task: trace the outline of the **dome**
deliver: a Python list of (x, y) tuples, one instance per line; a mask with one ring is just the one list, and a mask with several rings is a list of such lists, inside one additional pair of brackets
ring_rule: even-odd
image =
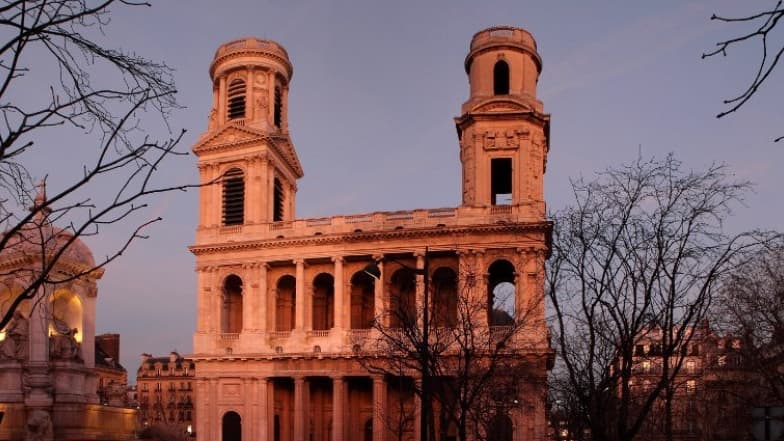
[(248, 37), (227, 42), (223, 44), (217, 49), (212, 63), (210, 67), (210, 73), (211, 77), (215, 78), (218, 66), (236, 58), (241, 58), (248, 62), (248, 58), (271, 59), (281, 64), (289, 79), (293, 76), (293, 68), (288, 56), (287, 51), (277, 42), (270, 40), (253, 37)]
[(4, 248), (0, 253), (0, 259), (6, 262), (16, 260), (40, 260), (43, 255), (53, 257), (62, 251), (57, 263), (72, 265), (84, 268), (91, 268), (95, 266), (95, 262), (93, 254), (84, 242), (78, 238), (69, 243), (74, 236), (72, 232), (53, 226), (46, 220), (39, 223), (36, 219), (24, 225), (9, 239)]

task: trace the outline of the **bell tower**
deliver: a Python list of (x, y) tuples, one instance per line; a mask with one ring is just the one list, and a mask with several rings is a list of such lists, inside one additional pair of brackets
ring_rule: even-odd
[(289, 84), (293, 74), (293, 67), (284, 48), (274, 41), (251, 38), (244, 38), (223, 44), (217, 50), (209, 71), (213, 86), (213, 105), (209, 116), (208, 129), (192, 148), (197, 157), (201, 183), (199, 228), (232, 227), (293, 220), (295, 215), (296, 181), (304, 175), (288, 131), (288, 100)]
[(462, 205), (479, 207), (504, 206), (534, 220), (545, 217), (545, 208), (542, 182), (549, 148), (549, 115), (544, 113), (542, 102), (537, 99), (536, 88), (542, 65), (532, 34), (522, 28), (501, 26), (482, 30), (473, 36), (465, 63), (470, 85), (470, 96), (462, 106), (462, 114), (455, 119), (460, 146), (460, 156), (462, 167)]

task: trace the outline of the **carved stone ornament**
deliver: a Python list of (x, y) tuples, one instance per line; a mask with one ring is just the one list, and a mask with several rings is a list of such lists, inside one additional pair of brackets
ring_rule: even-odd
[(26, 432), (25, 441), (51, 441), (54, 439), (52, 421), (49, 412), (41, 409), (35, 409), (29, 413), (26, 424)]

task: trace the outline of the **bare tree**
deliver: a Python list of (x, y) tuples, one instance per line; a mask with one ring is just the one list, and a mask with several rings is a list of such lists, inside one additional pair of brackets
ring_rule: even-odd
[[(373, 329), (379, 338), (363, 340), (360, 349), (368, 355), (360, 360), (369, 372), (394, 378), (404, 376), (411, 378), (414, 393), (420, 398), (429, 417), (427, 440), (447, 439), (451, 427), (460, 441), (498, 439), (498, 431), (508, 430), (510, 437), (512, 427), (507, 415), (534, 397), (523, 397), (521, 391), (534, 385), (540, 385), (544, 394), (546, 378), (534, 378), (532, 373), (546, 370), (533, 368), (536, 363), (549, 363), (552, 359), (533, 357), (546, 342), (543, 323), (537, 319), (543, 300), (534, 293), (513, 309), (489, 307), (487, 287), (479, 281), (480, 277), (465, 267), (458, 270), (457, 279), (448, 282), (431, 280), (433, 299), (427, 311), (430, 318), (425, 328), (425, 306), (392, 300), (392, 307), (373, 322)], [(451, 291), (459, 286), (460, 290), (449, 296), (438, 295), (441, 288)], [(514, 303), (514, 289), (505, 295), (511, 295), (510, 302)]]
[[(121, 255), (134, 240), (144, 238), (144, 228), (161, 219), (140, 218), (150, 196), (175, 189), (185, 190), (187, 186), (166, 184), (157, 173), (169, 157), (186, 154), (177, 150), (182, 132), (161, 141), (152, 140), (142, 126), (142, 119), (151, 115), (165, 130), (167, 117), (177, 106), (171, 69), (166, 65), (102, 45), (110, 8), (151, 6), (147, 3), (125, 0), (12, 0), (0, 4), (0, 29), (4, 38), (0, 45), (0, 217), (4, 233), (0, 238), (0, 252), (4, 261), (13, 259), (27, 263), (2, 272), (3, 279), (25, 280), (24, 286), (1, 310), (0, 329), (6, 326), (21, 302), (32, 298), (42, 285), (64, 283), (94, 271)], [(78, 237), (93, 236), (112, 225), (131, 230), (115, 250), (89, 268), (66, 272), (52, 270), (58, 261), (73, 249)], [(45, 186), (46, 176), (38, 176), (42, 181), (37, 186), (30, 167), (48, 152), (49, 157), (65, 156), (67, 146), (47, 145), (38, 141), (48, 135), (94, 146), (79, 169), (66, 173), (57, 187)], [(53, 227), (58, 222), (63, 228)]]
[[(778, 64), (784, 52), (784, 43), (772, 37), (779, 22), (784, 16), (784, 3), (779, 0), (773, 8), (756, 13), (740, 17), (725, 17), (714, 14), (710, 19), (726, 23), (732, 23), (748, 25), (752, 29), (744, 31), (741, 35), (718, 42), (714, 50), (703, 53), (702, 58), (712, 57), (719, 54), (726, 56), (731, 47), (755, 40), (759, 40), (762, 52), (761, 58), (751, 82), (741, 93), (734, 97), (724, 100), (724, 104), (729, 105), (728, 109), (719, 113), (716, 117), (720, 118), (738, 110), (751, 99), (770, 76)], [(775, 142), (782, 140), (784, 136), (775, 137)]]
[[(548, 262), (547, 287), (553, 314), (552, 321), (559, 360), (563, 363), (562, 386), (567, 388), (567, 397), (575, 399), (594, 440), (632, 440), (638, 434), (654, 405), (665, 405), (663, 428), (666, 438), (672, 439), (672, 407), (676, 380), (690, 345), (713, 300), (719, 281), (733, 269), (762, 238), (756, 233), (729, 235), (722, 230), (724, 220), (749, 187), (748, 183), (734, 181), (725, 166), (713, 165), (703, 171), (688, 171), (671, 155), (662, 160), (642, 160), (603, 172), (593, 182), (573, 181), (574, 205), (554, 215), (553, 254)], [(652, 342), (656, 361), (660, 364), (650, 387), (642, 391), (633, 391), (631, 384), (639, 355), (638, 345), (645, 341)]]
[(761, 250), (750, 260), (736, 269), (729, 277), (722, 292), (721, 301), (717, 306), (717, 310), (727, 330), (739, 338), (742, 343), (738, 352), (740, 364), (753, 375), (761, 379), (768, 396), (755, 395), (751, 401), (756, 401), (755, 405), (760, 405), (766, 401), (780, 405), (784, 403), (784, 374), (781, 369), (784, 364), (784, 243), (779, 242)]

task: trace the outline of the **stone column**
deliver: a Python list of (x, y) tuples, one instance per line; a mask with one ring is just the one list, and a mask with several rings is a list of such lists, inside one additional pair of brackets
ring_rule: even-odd
[(377, 280), (374, 281), (374, 316), (377, 320), (381, 320), (380, 324), (383, 326), (387, 326), (388, 318), (385, 314), (386, 308), (384, 297), (384, 273), (382, 260), (383, 256), (374, 256), (380, 271), (381, 277)]
[[(413, 426), (414, 430), (414, 440), (422, 440), (421, 431), (421, 423), (422, 402), (421, 397), (418, 393), (414, 393), (414, 422)], [(415, 379), (415, 390), (420, 391), (422, 390), (422, 383), (421, 379)]]
[(225, 124), (227, 117), (227, 106), (226, 95), (227, 91), (226, 86), (226, 78), (225, 74), (219, 78), (219, 82), (218, 99), (219, 97), (218, 116), (218, 124), (221, 125)]
[(273, 378), (267, 378), (267, 393), (266, 397), (267, 403), (267, 425), (266, 427), (267, 441), (274, 441), (274, 430), (275, 408), (274, 401), (275, 387), (275, 383)]
[[(415, 304), (418, 312), (421, 307), (422, 311), (425, 307), (424, 302), (425, 277), (422, 275), (416, 275), (416, 283)], [(415, 253), (416, 259), (416, 269), (424, 269), (424, 253), (420, 252)], [(423, 325), (423, 314), (419, 313), (417, 315), (417, 325), (420, 329)]]
[(211, 204), (211, 191), (210, 187), (206, 185), (210, 180), (209, 169), (209, 165), (200, 162), (197, 167), (199, 171), (199, 181), (202, 186), (199, 190), (199, 227), (206, 226), (208, 225), (208, 214)]
[(215, 331), (218, 335), (223, 332), (223, 324), (222, 319), (224, 310), (223, 309), (223, 288), (220, 276), (219, 267), (214, 267), (213, 284), (213, 292), (211, 305), (212, 311), (211, 316), (212, 314)]
[(89, 280), (86, 286), (79, 287), (83, 293), (85, 303), (82, 312), (82, 328), (77, 331), (82, 334), (81, 352), (85, 367), (90, 368), (94, 368), (95, 364), (95, 315), (97, 291), (94, 280)]
[(267, 318), (269, 309), (268, 306), (269, 305), (268, 298), (267, 273), (268, 265), (265, 263), (258, 263), (258, 270), (256, 274), (258, 282), (257, 299), (258, 310), (254, 312), (257, 322), (255, 328), (256, 331), (267, 332)]
[(214, 164), (211, 166), (212, 172), (212, 180), (213, 184), (211, 185), (212, 199), (211, 212), (209, 216), (210, 221), (209, 226), (222, 226), (222, 184), (220, 180), (221, 172), (219, 165)]
[(252, 378), (246, 377), (241, 379), (243, 388), (241, 392), (242, 400), (242, 409), (240, 412), (241, 418), (245, 420), (245, 424), (241, 424), (241, 437), (244, 439), (255, 439), (254, 432), (258, 420), (255, 416), (253, 410), (253, 395), (254, 391)]
[(206, 322), (207, 317), (206, 310), (206, 294), (205, 290), (206, 286), (206, 267), (199, 265), (196, 270), (197, 276), (197, 314), (196, 333), (205, 333), (207, 329)]
[(385, 420), (384, 422), (387, 397), (387, 391), (386, 384), (383, 377), (373, 377), (373, 441), (384, 441), (384, 434), (386, 430)]
[[(257, 223), (257, 213), (259, 209), (256, 201), (258, 200), (259, 186), (255, 185), (258, 178), (258, 159), (254, 157), (245, 158), (244, 195), (244, 225)], [(248, 108), (246, 104), (246, 112)], [(246, 113), (246, 121), (248, 120)]]
[(195, 390), (194, 403), (196, 403), (196, 415), (205, 415), (205, 417), (196, 419), (196, 425), (193, 429), (196, 431), (197, 441), (208, 441), (210, 438), (210, 428), (208, 414), (207, 412), (209, 399), (207, 387), (207, 381), (203, 379), (199, 379), (195, 381)]
[(210, 439), (216, 440), (221, 439), (221, 419), (218, 410), (217, 402), (218, 390), (218, 380), (213, 378), (209, 379), (209, 393), (211, 406), (209, 408), (209, 418), (212, 434)]
[(304, 259), (298, 259), (293, 262), (296, 264), (296, 279), (295, 310), (295, 324), (294, 329), (302, 332), (305, 328), (305, 321), (306, 307), (305, 296), (304, 263)]
[(205, 307), (207, 308), (205, 321), (208, 327), (208, 332), (213, 333), (219, 333), (220, 303), (220, 289), (216, 287), (217, 273), (217, 267), (208, 267), (206, 277), (207, 281), (207, 285), (205, 288)]
[(308, 384), (304, 377), (294, 377), (294, 436), (293, 441), (305, 441), (306, 431), (307, 427), (309, 427), (306, 415), (307, 404), (306, 399)]
[[(334, 265), (334, 327), (339, 330), (344, 329), (345, 327), (345, 306), (343, 274), (343, 256), (336, 256), (332, 258)], [(341, 439), (332, 437), (334, 439)]]
[(246, 84), (246, 94), (245, 117), (246, 122), (254, 121), (256, 113), (254, 93), (255, 91), (255, 76), (257, 73), (253, 67), (248, 70), (248, 74)]
[(266, 153), (260, 153), (258, 157), (257, 168), (258, 166), (258, 173), (253, 184), (259, 188), (257, 199), (252, 201), (253, 205), (257, 206), (254, 222), (261, 223), (271, 222), (271, 213), (270, 204), (272, 189), (269, 180), (269, 160)]
[(345, 379), (342, 377), (333, 377), (333, 400), (332, 407), (333, 411), (332, 418), (332, 440), (342, 440), (345, 438), (344, 434), (345, 410), (347, 401), (346, 398), (346, 390)]
[(269, 441), (269, 432), (268, 427), (270, 423), (268, 403), (268, 379), (264, 377), (258, 379), (257, 386), (256, 401), (257, 399), (258, 417), (256, 423), (256, 430), (254, 431), (257, 435), (259, 441)]
[(255, 317), (258, 309), (257, 304), (258, 293), (257, 270), (257, 265), (253, 264), (242, 264), (243, 273), (242, 312), (242, 328), (241, 332), (245, 332), (252, 331), (255, 327)]

